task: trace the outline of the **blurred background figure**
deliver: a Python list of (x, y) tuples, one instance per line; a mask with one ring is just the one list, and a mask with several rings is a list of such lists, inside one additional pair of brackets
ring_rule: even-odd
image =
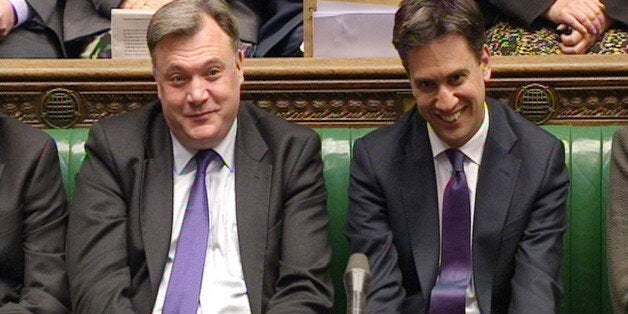
[(608, 228), (607, 232), (608, 240), (608, 263), (610, 292), (614, 310), (615, 313), (628, 313), (628, 126), (624, 126), (615, 133), (612, 143), (610, 185), (611, 190), (610, 203), (608, 210)]
[(0, 58), (63, 58), (65, 55), (63, 46), (62, 27), (63, 1), (49, 0), (0, 0)]
[(602, 3), (598, 0), (531, 0), (527, 1), (511, 0), (478, 0), (485, 17), (487, 32), (487, 43), (493, 55), (518, 55), (563, 54), (578, 54), (587, 53), (591, 54), (628, 53), (628, 2), (624, 0), (606, 0)]
[[(246, 0), (232, 0), (228, 2), (237, 21), (245, 57), (299, 57), (303, 56), (301, 45), (303, 41), (303, 2), (299, 0), (268, 0), (264, 1)], [(64, 15), (64, 31), (68, 56), (72, 58), (111, 58), (111, 38), (110, 34), (111, 10), (115, 8), (130, 9), (145, 9), (156, 10), (172, 0), (67, 0)]]

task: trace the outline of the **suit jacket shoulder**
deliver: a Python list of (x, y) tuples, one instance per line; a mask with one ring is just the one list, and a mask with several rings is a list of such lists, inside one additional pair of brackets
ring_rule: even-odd
[[(551, 146), (555, 145), (558, 140), (554, 135), (531, 122), (515, 111), (507, 105), (491, 98), (487, 98), (487, 103), (489, 106), (490, 124), (489, 131), (489, 139), (496, 139), (502, 146), (516, 143), (522, 149), (530, 149), (537, 150), (543, 147)], [(501, 147), (507, 151), (511, 150), (507, 147)], [(530, 157), (527, 153), (523, 150), (526, 157)]]
[[(251, 121), (259, 131), (261, 134), (265, 135), (269, 138), (274, 139), (290, 137), (302, 137), (315, 135), (315, 133), (312, 129), (305, 126), (289, 122), (261, 109), (250, 102), (243, 102), (241, 105), (238, 119), (246, 125)], [(273, 142), (272, 139), (268, 142)]]
[(3, 147), (8, 147), (14, 150), (16, 149), (21, 150), (18, 152), (5, 151), (2, 149), (3, 153), (12, 153), (19, 157), (22, 153), (35, 152), (33, 146), (38, 147), (42, 147), (46, 142), (51, 140), (50, 136), (40, 130), (34, 128), (24, 124), (17, 120), (0, 114), (0, 131), (2, 132), (2, 136), (0, 136), (0, 145)]
[(25, 312), (64, 313), (69, 310), (69, 293), (64, 263), (66, 218), (66, 204), (57, 152), (55, 144), (47, 134), (6, 116), (0, 116), (0, 205), (0, 228), (2, 235), (0, 242), (0, 313), (21, 313)]

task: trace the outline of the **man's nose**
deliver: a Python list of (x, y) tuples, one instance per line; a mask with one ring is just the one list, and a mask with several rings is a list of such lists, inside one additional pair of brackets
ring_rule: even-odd
[(206, 81), (202, 78), (198, 77), (194, 77), (190, 83), (187, 97), (188, 102), (195, 105), (202, 104), (208, 99), (209, 95), (208, 85)]
[(445, 86), (444, 87), (440, 87), (437, 96), (436, 105), (436, 109), (446, 112), (453, 110), (459, 102), (459, 98), (455, 96), (452, 88)]

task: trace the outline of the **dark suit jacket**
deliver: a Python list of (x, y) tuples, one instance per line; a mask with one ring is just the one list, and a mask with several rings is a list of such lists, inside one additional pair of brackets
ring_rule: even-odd
[[(163, 117), (160, 104), (153, 103), (135, 111), (99, 122), (94, 125), (86, 145), (88, 159), (80, 171), (74, 200), (71, 205), (68, 232), (68, 268), (73, 304), (78, 313), (149, 313), (154, 304), (170, 244), (172, 219), (173, 155), (170, 133)], [(326, 193), (322, 172), (323, 166), (320, 154), (320, 140), (312, 130), (282, 120), (248, 103), (242, 103), (238, 117), (235, 154), (236, 210), (241, 258), (252, 313), (268, 313), (327, 312), (332, 304), (332, 285), (328, 271), (331, 255), (327, 229)]]
[(69, 308), (69, 293), (65, 268), (65, 235), (67, 222), (66, 201), (62, 181), (57, 150), (51, 138), (42, 132), (25, 125), (14, 119), (0, 115), (0, 313), (67, 313)]
[(63, 14), (64, 18), (63, 28), (64, 32), (64, 38), (66, 42), (74, 41), (83, 37), (101, 33), (109, 29), (111, 25), (111, 9), (118, 8), (122, 0), (67, 0)]
[[(564, 151), (562, 143), (546, 132), (530, 123), (505, 105), (489, 99), (490, 125), (478, 177), (473, 230), (472, 249), (473, 274), (477, 299), (482, 313), (554, 313), (558, 310), (561, 291), (559, 273), (562, 256), (562, 236), (566, 228), (566, 202), (568, 190), (568, 175), (564, 162)], [(365, 253), (369, 258), (373, 280), (369, 295), (368, 308), (370, 313), (425, 313), (429, 307), (430, 294), (438, 275), (439, 252), (439, 217), (434, 164), (425, 121), (414, 108), (394, 125), (376, 131), (355, 143), (350, 182), (350, 209), (346, 233), (353, 251)]]
[(0, 41), (0, 58), (63, 58), (65, 55), (63, 44), (63, 38), (62, 19), (64, 0), (26, 0), (33, 14), (32, 18), (10, 32), (8, 36)]
[(608, 217), (607, 221), (608, 225), (607, 235), (608, 253), (608, 265), (610, 289), (614, 309), (616, 313), (628, 313), (628, 126), (622, 126), (614, 135), (612, 145), (612, 150), (610, 180), (610, 202), (608, 210)]

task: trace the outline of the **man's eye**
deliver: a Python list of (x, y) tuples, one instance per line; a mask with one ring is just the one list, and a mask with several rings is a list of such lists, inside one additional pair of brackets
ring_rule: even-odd
[(449, 80), (451, 84), (456, 85), (462, 84), (464, 81), (466, 77), (466, 75), (462, 74), (456, 74), (452, 76), (451, 76)]
[(436, 84), (434, 82), (430, 81), (421, 81), (417, 83), (417, 86), (420, 90), (427, 91), (434, 89), (436, 86)]
[(185, 77), (183, 75), (177, 74), (173, 74), (175, 75), (171, 75), (170, 80), (172, 82), (175, 84), (183, 84), (185, 81)]
[(208, 77), (213, 78), (220, 76), (221, 71), (220, 70), (219, 68), (210, 68), (207, 73)]

